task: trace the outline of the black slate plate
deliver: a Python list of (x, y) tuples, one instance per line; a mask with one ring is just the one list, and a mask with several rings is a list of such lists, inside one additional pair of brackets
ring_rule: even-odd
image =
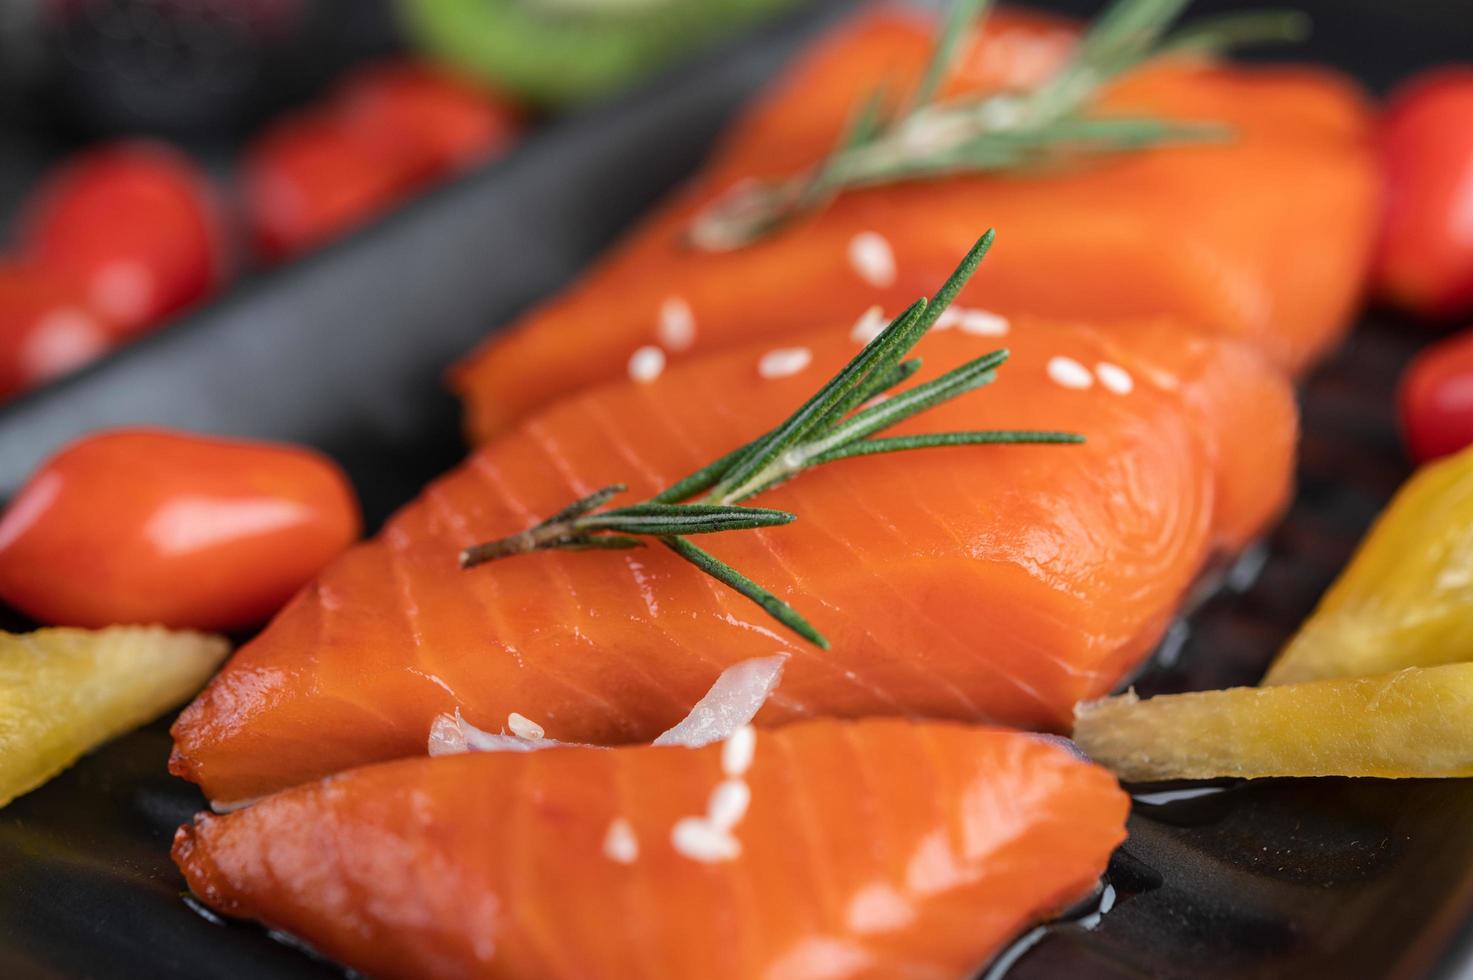
[[(374, 524), (461, 453), (454, 406), (438, 384), (442, 368), (496, 323), (562, 284), (668, 185), (693, 167), (721, 123), (801, 42), (846, 5), (834, 0), (675, 73), (636, 95), (544, 130), (509, 160), (440, 191), (349, 241), (249, 285), (215, 306), (78, 376), (0, 411), (0, 495), (11, 492), (35, 461), (75, 434), (100, 425), (146, 422), (314, 443), (349, 467)], [(1109, 912), (1044, 927), (1011, 957), (1008, 977), (1453, 977), (1473, 966), (1473, 783), (1275, 780), (1163, 805), (1140, 804), (1109, 874)], [(166, 775), (167, 727), (160, 723), (106, 746), (44, 788), (0, 811), (0, 978), (105, 977), (189, 978), (330, 977), (342, 974), (249, 926), (217, 924), (186, 907), (166, 851), (174, 828), (202, 805), (195, 789)], [(1252, 681), (1343, 564), (1361, 533), (1406, 474), (1390, 419), (1393, 379), (1426, 332), (1386, 317), (1371, 317), (1304, 389), (1305, 433), (1298, 496), (1252, 585), (1223, 591), (1194, 615), (1173, 664), (1154, 667), (1139, 684), (1154, 692)], [(1463, 2), (1318, 1), (1299, 5), (1319, 14), (1320, 32), (1306, 53), (1354, 71), (1377, 88), (1429, 62), (1473, 54), (1473, 23)], [(1054, 5), (1077, 12), (1095, 5), (1062, 0)]]

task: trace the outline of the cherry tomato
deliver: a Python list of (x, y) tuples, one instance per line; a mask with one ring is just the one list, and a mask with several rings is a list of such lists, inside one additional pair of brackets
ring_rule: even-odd
[(94, 434), (65, 447), (30, 478), (0, 520), (0, 598), (42, 623), (91, 627), (129, 623), (160, 624), (174, 628), (229, 629), (260, 623), (360, 534), (357, 503), (342, 471), (326, 457), (300, 448), (135, 428)]
[(340, 120), (324, 113), (287, 119), (267, 131), (248, 152), (242, 171), (244, 203), (253, 237), (262, 256), (275, 261), (306, 251), (338, 236), (400, 200), (433, 173), (434, 161), (412, 144), (366, 141)]
[(226, 246), (209, 182), (188, 158), (162, 144), (129, 141), (88, 152), (64, 165), (43, 184), (29, 206), (22, 246), (37, 261), (67, 273), (81, 283), (92, 307), (124, 336), (139, 333), (205, 297), (223, 279)]
[(14, 261), (0, 261), (0, 399), (77, 368), (105, 352), (111, 344), (109, 326), (88, 308), (80, 289), (71, 281), (41, 267)]
[(414, 146), (425, 152), (437, 172), (452, 172), (473, 167), (502, 151), (522, 127), (518, 112), (509, 103), (493, 95), (484, 86), (436, 66), (407, 61), (381, 63), (354, 73), (342, 84), (333, 110), (354, 132), (371, 141)]
[(1399, 393), (1400, 422), (1409, 453), (1418, 463), (1456, 452), (1473, 443), (1473, 328), (1426, 349), (1413, 361), (1402, 377)]
[(1393, 95), (1386, 109), (1382, 137), (1386, 195), (1382, 237), (1375, 272), (1378, 289), (1384, 297), (1415, 313), (1443, 318), (1473, 309), (1473, 67), (1452, 67), (1432, 71), (1419, 76)]

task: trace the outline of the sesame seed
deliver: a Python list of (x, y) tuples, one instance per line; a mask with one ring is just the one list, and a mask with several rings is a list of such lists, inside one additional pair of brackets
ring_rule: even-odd
[(889, 322), (878, 304), (868, 308), (859, 318), (851, 329), (850, 337), (855, 343), (868, 344), (874, 341), (883, 331)]
[(812, 352), (806, 347), (780, 348), (768, 352), (759, 361), (758, 372), (761, 377), (771, 379), (792, 376), (804, 370), (812, 362)]
[(672, 830), (671, 841), (676, 851), (693, 860), (709, 863), (732, 860), (741, 854), (741, 844), (725, 829), (717, 827), (702, 817), (686, 817), (677, 822)]
[(956, 327), (965, 333), (978, 336), (1005, 336), (1009, 331), (1009, 322), (1006, 318), (984, 310), (950, 306), (941, 312), (935, 324), (935, 329), (940, 330)]
[(620, 817), (612, 821), (604, 838), (603, 849), (606, 856), (612, 860), (622, 864), (631, 864), (637, 859), (639, 851), (638, 842), (631, 824), (626, 818)]
[(751, 799), (750, 787), (741, 779), (728, 779), (717, 785), (711, 795), (708, 805), (707, 819), (711, 824), (724, 830), (731, 830), (745, 815)]
[(677, 295), (666, 298), (660, 307), (658, 325), (658, 335), (661, 342), (671, 350), (682, 351), (690, 348), (695, 341), (695, 320), (693, 311), (687, 301)]
[(507, 724), (513, 735), (523, 739), (532, 740), (539, 740), (545, 737), (545, 732), (543, 727), (515, 711), (509, 714)]
[(883, 288), (893, 285), (897, 277), (896, 262), (893, 250), (887, 239), (875, 232), (863, 232), (854, 236), (849, 243), (848, 256), (851, 265), (863, 280), (874, 287)]
[(1083, 390), (1092, 387), (1094, 378), (1090, 371), (1077, 361), (1069, 357), (1055, 356), (1049, 360), (1046, 370), (1049, 377), (1057, 384), (1065, 388)]
[(652, 382), (662, 374), (666, 364), (666, 356), (660, 348), (646, 345), (636, 350), (628, 362), (628, 372), (631, 379), (640, 382)]
[(979, 336), (1003, 336), (1008, 334), (1010, 327), (1008, 319), (987, 310), (960, 310), (959, 328), (964, 333)]
[(1134, 385), (1133, 378), (1127, 370), (1113, 363), (1103, 362), (1096, 365), (1095, 373), (1103, 387), (1112, 392), (1119, 395), (1129, 394), (1133, 389)]
[(744, 725), (723, 742), (721, 756), (723, 773), (731, 777), (739, 777), (749, 769), (754, 757), (755, 747), (755, 729), (750, 725)]

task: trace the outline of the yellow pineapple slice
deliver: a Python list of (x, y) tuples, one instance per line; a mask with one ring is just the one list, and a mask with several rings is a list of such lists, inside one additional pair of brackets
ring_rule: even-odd
[(1473, 448), (1419, 470), (1392, 500), (1317, 609), (1272, 665), (1262, 683), (1272, 685), (1334, 677), (1368, 676), (1416, 666), (1432, 666), (1473, 660)]
[(1089, 757), (1113, 770), (1123, 781), (1136, 782), (1227, 777), (1320, 776), (1419, 777), (1473, 777), (1473, 663), (1402, 670), (1368, 677), (1168, 695), (1142, 700), (1132, 693), (1077, 705), (1074, 739)]
[(46, 782), (91, 748), (154, 719), (196, 692), (226, 656), (229, 644), (221, 637), (149, 627), (115, 627), (102, 630), (48, 629), (26, 634), (0, 634), (0, 806)]

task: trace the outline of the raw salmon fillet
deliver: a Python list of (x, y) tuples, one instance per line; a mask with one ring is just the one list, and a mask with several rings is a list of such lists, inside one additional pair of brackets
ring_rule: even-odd
[[(1368, 106), (1348, 81), (1329, 71), (1305, 67), (1241, 67), (1181, 60), (1157, 63), (1120, 81), (1103, 95), (1097, 112), (1223, 123), (1234, 135), (1221, 143), (1179, 145), (1092, 159), (1049, 172), (959, 176), (851, 191), (757, 243), (730, 253), (701, 252), (688, 245), (689, 222), (711, 200), (745, 178), (790, 176), (827, 154), (862, 99), (881, 81), (913, 82), (929, 54), (934, 24), (916, 13), (883, 10), (862, 15), (803, 58), (733, 131), (704, 172), (573, 287), (491, 338), (453, 374), (453, 384), (466, 401), (468, 430), (477, 441), (491, 437), (533, 409), (582, 386), (620, 375), (640, 345), (661, 344), (674, 359), (767, 337), (774, 341), (880, 304), (893, 313), (941, 281), (981, 228), (997, 227), (998, 243), (961, 298), (995, 311), (1107, 320), (1159, 314), (1174, 316), (1195, 329), (1240, 337), (1281, 365), (1297, 371), (1339, 338), (1358, 297), (1376, 220), (1379, 185)], [(986, 90), (1038, 80), (1067, 52), (1072, 32), (1057, 21), (999, 11), (961, 64), (951, 90)]]
[[(1108, 773), (1033, 735), (936, 723), (820, 720), (760, 733), (748, 768), (733, 777), (731, 742), (694, 749), (679, 747), (579, 748), (412, 759), (360, 769), (277, 795), (226, 817), (203, 815), (177, 835), (173, 854), (194, 892), (219, 912), (262, 920), (363, 973), (384, 978), (710, 978), (714, 980), (968, 977), (1028, 925), (1088, 895), (1123, 833), (1129, 800)], [(725, 779), (746, 787), (749, 806), (714, 798)]]
[(790, 602), (833, 642), (826, 653), (795, 638), (750, 602), (658, 546), (621, 552), (541, 552), (462, 571), (455, 559), (464, 546), (515, 533), (601, 485), (626, 481), (638, 501), (777, 424), (859, 350), (847, 322), (802, 338), (812, 362), (786, 377), (762, 377), (765, 344), (675, 366), (652, 383), (620, 382), (569, 398), (480, 450), (394, 517), (378, 537), (349, 551), (292, 601), (260, 636), (242, 648), (176, 724), (172, 771), (197, 781), (217, 803), (237, 802), (368, 762), (421, 754), (433, 718), (458, 708), (475, 726), (496, 730), (514, 710), (543, 725), (551, 739), (606, 744), (647, 741), (681, 717), (726, 666), (751, 657), (789, 653), (783, 688), (757, 718), (760, 725), (824, 716), (912, 715), (1066, 730), (1076, 701), (1106, 693), (1152, 649), (1210, 553), (1239, 546), (1277, 512), (1289, 488), (1296, 413), (1287, 381), (1240, 343), (1193, 334), (1172, 321), (1141, 321), (1110, 330), (1020, 316), (1001, 339), (952, 327), (921, 341), (922, 381), (1005, 344), (1014, 352), (993, 385), (916, 416), (894, 433), (1001, 428), (1077, 430), (1085, 445), (963, 447), (856, 458), (816, 469), (752, 501), (799, 515), (787, 527), (704, 536), (702, 545)]

